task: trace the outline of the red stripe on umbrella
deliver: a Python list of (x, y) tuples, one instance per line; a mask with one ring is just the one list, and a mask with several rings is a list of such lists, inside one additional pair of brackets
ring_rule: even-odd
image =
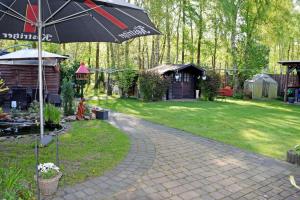
[(93, 0), (85, 0), (84, 2), (88, 7), (92, 9), (96, 12), (110, 21), (121, 29), (124, 30), (124, 29), (128, 29), (128, 26), (112, 15), (105, 10), (103, 9), (92, 1)]
[(34, 24), (27, 22), (25, 22), (24, 28), (24, 32), (29, 33), (35, 33), (36, 31), (36, 27), (35, 23), (37, 22), (38, 10), (38, 5), (31, 5), (27, 4), (26, 12), (26, 16), (27, 20), (34, 22), (32, 23)]

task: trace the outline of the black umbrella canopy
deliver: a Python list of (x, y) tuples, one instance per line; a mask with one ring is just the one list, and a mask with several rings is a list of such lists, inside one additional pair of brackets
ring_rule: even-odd
[[(41, 0), (42, 12), (43, 34), (42, 40), (45, 42), (62, 43), (75, 42), (110, 42), (119, 43), (137, 37), (149, 35), (161, 34), (155, 27), (144, 10), (136, 6), (120, 0)], [(38, 5), (38, 0), (0, 0), (0, 39), (22, 40), (37, 41), (38, 39), (37, 33)]]

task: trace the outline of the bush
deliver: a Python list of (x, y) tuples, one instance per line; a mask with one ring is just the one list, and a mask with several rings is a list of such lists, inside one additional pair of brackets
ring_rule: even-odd
[(59, 125), (61, 120), (61, 114), (59, 108), (56, 108), (54, 105), (50, 104), (46, 104), (44, 110), (44, 112), (45, 122), (51, 124)]
[(221, 83), (221, 80), (220, 75), (212, 71), (211, 71), (207, 73), (206, 78), (207, 76), (206, 80), (203, 80), (199, 83), (201, 84), (202, 94), (205, 100), (214, 101), (215, 97), (218, 95), (218, 91), (220, 87)]
[(68, 116), (73, 115), (74, 115), (74, 105), (73, 107), (74, 101), (73, 103), (74, 93), (73, 86), (72, 82), (67, 80), (68, 79), (64, 79), (63, 81), (61, 94), (62, 96), (62, 101), (64, 113), (64, 115)]
[(139, 86), (141, 94), (141, 97), (146, 101), (157, 101), (162, 100), (163, 96), (165, 95), (168, 88), (170, 84), (170, 80), (161, 76), (160, 74), (152, 72), (142, 72), (141, 74), (140, 72), (138, 83), (139, 81)]
[(133, 86), (135, 79), (137, 75), (135, 71), (130, 71), (132, 70), (128, 71), (120, 72), (117, 77), (117, 80), (118, 86), (121, 91), (121, 96), (124, 97), (128, 97), (129, 95), (128, 96), (129, 89)]
[[(244, 99), (244, 94), (241, 92), (236, 92), (235, 94), (234, 92), (233, 98), (238, 99)], [(250, 98), (247, 94), (246, 97), (249, 97)], [(252, 99), (252, 94), (251, 97)]]
[(26, 187), (23, 183), (25, 182), (23, 176), (23, 175), (20, 170), (14, 167), (12, 168), (0, 168), (0, 199), (14, 200), (16, 199), (20, 200), (25, 199), (23, 200), (33, 199), (33, 194), (30, 189)]

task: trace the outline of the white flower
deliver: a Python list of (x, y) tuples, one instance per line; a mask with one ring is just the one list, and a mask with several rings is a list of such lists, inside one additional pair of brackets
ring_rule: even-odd
[(43, 164), (39, 164), (38, 167), (38, 171), (42, 173), (46, 173), (51, 170), (52, 170), (52, 169), (57, 171), (58, 173), (60, 169), (55, 164), (51, 163), (45, 163)]

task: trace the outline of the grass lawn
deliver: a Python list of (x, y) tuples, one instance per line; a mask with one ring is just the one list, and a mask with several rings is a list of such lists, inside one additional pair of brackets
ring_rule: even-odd
[(91, 101), (92, 104), (110, 108), (117, 111), (134, 115), (150, 121), (162, 124), (190, 132), (194, 134), (202, 136), (236, 146), (243, 149), (279, 159), (285, 159), (285, 155), (287, 150), (297, 144), (300, 144), (300, 106), (286, 105), (278, 101), (266, 101), (268, 102), (259, 101), (226, 100), (228, 102), (208, 102), (204, 101), (188, 102), (164, 102), (146, 103), (136, 100), (115, 99), (107, 101)]
[[(60, 153), (61, 169), (64, 175), (60, 183), (62, 185), (71, 185), (85, 180), (88, 178), (102, 175), (106, 171), (111, 169), (119, 163), (128, 153), (130, 145), (130, 141), (127, 135), (124, 134), (120, 131), (107, 123), (100, 121), (80, 121), (72, 124), (72, 128), (65, 134), (60, 137)], [(11, 167), (16, 167), (20, 168), (25, 176), (25, 178), (29, 183), (33, 182), (34, 168), (35, 164), (34, 149), (34, 141), (28, 138), (26, 139), (21, 139), (8, 142), (8, 141), (0, 142), (0, 168)], [(55, 150), (56, 146), (53, 142), (51, 145), (40, 150), (40, 163), (49, 162), (55, 162)]]

